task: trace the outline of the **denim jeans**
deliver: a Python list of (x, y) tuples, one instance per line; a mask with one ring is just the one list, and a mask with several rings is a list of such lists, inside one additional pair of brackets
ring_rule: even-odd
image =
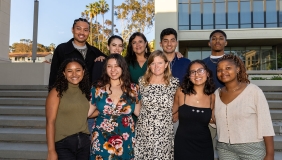
[(59, 160), (88, 160), (90, 155), (90, 142), (89, 135), (84, 133), (79, 132), (79, 133), (74, 134), (63, 139), (55, 143), (55, 147), (58, 157)]

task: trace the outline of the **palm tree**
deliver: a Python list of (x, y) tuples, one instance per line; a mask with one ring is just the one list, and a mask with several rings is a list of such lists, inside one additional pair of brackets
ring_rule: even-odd
[(100, 12), (102, 16), (102, 20), (103, 18), (102, 22), (103, 36), (102, 44), (102, 48), (103, 50), (104, 36), (104, 14), (109, 11), (109, 6), (105, 0), (99, 0), (99, 2), (98, 2), (100, 6)]
[[(93, 11), (95, 18), (96, 16), (95, 25), (96, 23), (97, 36), (97, 40), (99, 43), (99, 28), (98, 19), (97, 19), (99, 14), (101, 13), (100, 6), (101, 5), (97, 2), (96, 1), (93, 5), (94, 9), (94, 13)], [(100, 42), (98, 46), (99, 46), (99, 50), (100, 48)]]
[(90, 44), (93, 45), (93, 34), (92, 27), (93, 29), (93, 24), (92, 22), (95, 15), (95, 8), (94, 3), (90, 3), (89, 5), (86, 5), (87, 10), (85, 11), (88, 16), (89, 14), (90, 24)]

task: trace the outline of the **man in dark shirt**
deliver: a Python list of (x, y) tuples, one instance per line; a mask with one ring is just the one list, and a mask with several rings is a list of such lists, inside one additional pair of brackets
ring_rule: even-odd
[(92, 82), (92, 70), (94, 62), (95, 59), (100, 56), (105, 56), (100, 50), (94, 47), (89, 45), (86, 41), (89, 35), (90, 26), (88, 21), (86, 19), (80, 18), (75, 20), (74, 21), (72, 29), (73, 37), (73, 38), (68, 41), (57, 46), (54, 52), (51, 65), (49, 80), (49, 87), (53, 86), (56, 80), (58, 70), (60, 66), (63, 61), (69, 58), (76, 58), (80, 59), (84, 61), (87, 67), (87, 69), (89, 73), (90, 82)]
[[(175, 51), (178, 43), (177, 40), (177, 32), (172, 28), (166, 28), (161, 32), (160, 37), (161, 40), (160, 45), (162, 47), (163, 51), (167, 57), (170, 62), (170, 66), (171, 70), (173, 76), (178, 78), (180, 83), (181, 84), (187, 71), (188, 65), (190, 64), (190, 60), (186, 58), (177, 58)], [(177, 128), (179, 124), (178, 120), (175, 124), (174, 122), (174, 135), (176, 132)]]

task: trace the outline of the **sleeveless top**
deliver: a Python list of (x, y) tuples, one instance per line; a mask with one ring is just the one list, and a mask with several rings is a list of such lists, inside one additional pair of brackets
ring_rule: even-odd
[(68, 85), (68, 89), (64, 92), (62, 98), (60, 98), (60, 101), (58, 109), (57, 114), (55, 125), (55, 142), (59, 141), (67, 137), (76, 133), (82, 132), (88, 134), (89, 134), (88, 126), (87, 121), (87, 117), (90, 105), (89, 106), (89, 102), (85, 96), (80, 89), (78, 85), (74, 85), (70, 83)]

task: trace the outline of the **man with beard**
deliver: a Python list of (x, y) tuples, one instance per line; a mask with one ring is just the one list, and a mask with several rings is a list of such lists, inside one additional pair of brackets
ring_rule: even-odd
[(177, 39), (177, 32), (172, 28), (166, 28), (161, 32), (160, 37), (161, 40), (160, 45), (162, 47), (163, 51), (167, 57), (170, 63), (170, 68), (173, 76), (178, 78), (181, 84), (181, 82), (182, 82), (187, 70), (189, 63), (190, 65), (190, 60), (186, 58), (177, 58), (176, 53), (176, 51), (175, 51), (178, 44)]
[(57, 46), (54, 52), (51, 65), (49, 80), (49, 91), (54, 84), (57, 76), (57, 72), (60, 66), (63, 61), (69, 58), (76, 58), (80, 59), (84, 61), (87, 67), (89, 75), (90, 81), (91, 83), (92, 81), (92, 70), (94, 62), (95, 59), (100, 56), (105, 56), (100, 50), (92, 46), (91, 46), (86, 42), (89, 35), (90, 30), (90, 26), (88, 21), (84, 18), (74, 19), (73, 27), (72, 28), (73, 38), (68, 41)]
[[(177, 77), (179, 80), (180, 84), (181, 84), (187, 71), (188, 65), (190, 64), (190, 60), (186, 58), (177, 58), (175, 51), (178, 43), (177, 40), (177, 32), (172, 28), (166, 28), (161, 32), (160, 37), (161, 40), (160, 45), (162, 47), (163, 51), (167, 57), (169, 62), (170, 62), (170, 67), (173, 77)], [(175, 135), (178, 125), (179, 125), (179, 121), (175, 122), (173, 127), (174, 133)]]

